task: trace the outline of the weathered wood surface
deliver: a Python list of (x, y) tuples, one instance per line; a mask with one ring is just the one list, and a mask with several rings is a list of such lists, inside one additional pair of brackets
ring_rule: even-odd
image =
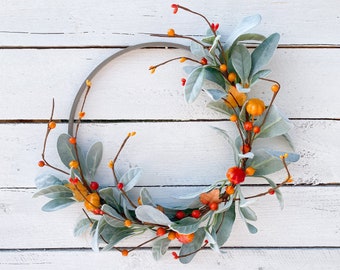
[[(182, 34), (201, 35), (205, 26), (200, 19), (182, 12), (174, 16), (169, 7), (172, 1), (138, 1), (134, 2), (102, 0), (100, 5), (88, 0), (56, 1), (1, 1), (0, 54), (0, 145), (1, 149), (0, 194), (0, 269), (60, 269), (61, 265), (68, 269), (90, 268), (113, 269), (245, 269), (339, 269), (340, 263), (339, 227), (340, 221), (340, 168), (336, 159), (340, 154), (339, 98), (338, 79), (340, 58), (340, 21), (338, 1), (240, 1), (236, 3), (222, 0), (208, 1), (188, 1), (180, 3), (198, 11), (203, 11), (213, 22), (219, 22), (222, 34), (226, 34), (244, 16), (260, 13), (263, 19), (262, 24), (255, 29), (258, 33), (269, 34), (275, 31), (281, 34), (280, 47), (269, 66), (273, 70), (271, 77), (279, 80), (283, 88), (276, 102), (293, 121), (295, 126), (291, 133), (296, 149), (301, 155), (301, 160), (290, 167), (298, 186), (284, 187), (285, 209), (281, 212), (274, 197), (268, 196), (257, 200), (253, 207), (258, 216), (258, 234), (250, 235), (239, 219), (232, 235), (224, 250), (226, 255), (218, 255), (208, 249), (199, 254), (190, 265), (184, 266), (172, 259), (170, 252), (161, 262), (154, 262), (149, 247), (131, 254), (127, 259), (116, 252), (92, 253), (88, 238), (74, 238), (72, 232), (74, 224), (82, 216), (77, 205), (55, 213), (44, 213), (39, 210), (46, 200), (31, 198), (35, 191), (34, 178), (46, 170), (37, 168), (36, 163), (40, 158), (44, 134), (53, 96), (56, 102), (55, 118), (63, 121), (68, 118), (74, 96), (85, 78), (97, 65), (109, 56), (127, 46), (149, 41), (172, 41), (188, 45), (187, 41), (153, 38), (144, 33), (165, 33), (170, 27)], [(102, 167), (98, 177), (105, 183), (110, 183), (106, 169), (106, 161), (113, 156), (127, 132), (134, 130), (138, 133), (128, 144), (120, 159), (120, 166), (124, 168), (137, 165), (143, 167), (145, 173), (139, 185), (147, 186), (160, 203), (170, 203), (168, 194), (187, 192), (189, 187), (195, 189), (221, 178), (232, 161), (231, 152), (225, 140), (209, 127), (212, 125), (232, 130), (225, 116), (204, 108), (208, 100), (202, 97), (193, 105), (185, 105), (180, 79), (185, 75), (177, 62), (159, 69), (151, 76), (148, 67), (185, 51), (161, 48), (142, 50), (124, 55), (112, 63), (96, 78), (86, 106), (87, 118), (96, 120), (81, 127), (80, 141), (87, 147), (96, 140), (104, 141), (105, 149)], [(53, 163), (60, 164), (55, 151), (56, 133), (67, 131), (67, 123), (61, 123), (51, 135), (47, 149), (49, 158)], [(249, 180), (245, 191), (252, 193), (268, 189), (260, 180)], [(269, 85), (261, 82), (256, 90), (268, 99)], [(284, 176), (284, 172), (271, 176), (279, 183)], [(135, 246), (132, 239), (121, 244), (127, 247)]]

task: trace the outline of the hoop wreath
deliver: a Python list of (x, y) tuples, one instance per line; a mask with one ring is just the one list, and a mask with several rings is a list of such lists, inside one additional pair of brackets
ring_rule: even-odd
[[(91, 81), (105, 66), (126, 53), (143, 48), (166, 47), (189, 50), (185, 45), (168, 42), (155, 42), (139, 44), (122, 50), (110, 56), (96, 67), (87, 77), (79, 89), (72, 106), (68, 124), (68, 134), (60, 134), (56, 147), (61, 160), (67, 169), (62, 169), (49, 163), (45, 155), (48, 138), (56, 123), (53, 118), (54, 101), (43, 145), (42, 158), (37, 165), (49, 167), (67, 178), (49, 174), (40, 176), (36, 180), (37, 191), (33, 197), (46, 196), (51, 199), (41, 209), (45, 211), (58, 210), (77, 202), (83, 203), (84, 218), (77, 223), (74, 230), (76, 236), (86, 233), (91, 234), (93, 251), (117, 249), (124, 257), (136, 249), (152, 242), (152, 255), (157, 261), (165, 254), (174, 240), (181, 245), (179, 253), (172, 251), (173, 257), (183, 263), (189, 263), (200, 250), (207, 247), (219, 252), (229, 238), (237, 213), (245, 223), (250, 233), (256, 233), (258, 229), (252, 224), (257, 218), (255, 213), (249, 206), (254, 199), (268, 194), (275, 195), (283, 207), (282, 195), (279, 188), (293, 180), (286, 164), (299, 160), (297, 154), (257, 147), (254, 142), (259, 138), (270, 140), (275, 137), (282, 137), (288, 140), (287, 133), (291, 127), (288, 121), (272, 103), (280, 89), (279, 83), (266, 77), (268, 71), (259, 68), (259, 61), (266, 62), (263, 55), (275, 49), (278, 41), (277, 36), (273, 35), (267, 38), (257, 37), (261, 42), (251, 55), (243, 44), (239, 44), (240, 40), (248, 40), (245, 36), (232, 44), (225, 55), (217, 30), (219, 24), (212, 24), (204, 17), (210, 28), (210, 37), (190, 47), (193, 58), (180, 56), (150, 67), (151, 74), (163, 65), (176, 60), (181, 62), (191, 61), (195, 65), (188, 68), (188, 78), (180, 80), (184, 88), (186, 102), (193, 102), (203, 91), (212, 100), (209, 107), (225, 114), (230, 121), (234, 123), (239, 136), (235, 139), (231, 138), (225, 130), (215, 128), (217, 133), (222, 134), (233, 149), (235, 165), (229, 168), (223, 178), (195, 193), (180, 197), (193, 200), (190, 207), (171, 208), (156, 204), (145, 187), (140, 190), (138, 200), (131, 199), (131, 192), (138, 182), (142, 172), (140, 167), (129, 168), (121, 177), (116, 172), (116, 162), (129, 139), (137, 134), (133, 131), (129, 132), (113, 159), (109, 161), (108, 167), (112, 172), (112, 186), (102, 186), (95, 179), (96, 171), (101, 161), (104, 146), (99, 142), (92, 145), (84, 156), (78, 143), (78, 131), (85, 114), (84, 108), (87, 97), (92, 85)], [(258, 79), (271, 83), (272, 97), (271, 101), (267, 106), (260, 98), (248, 98), (248, 92)], [(268, 182), (269, 187), (260, 193), (245, 197), (242, 192), (242, 184), (246, 177), (260, 177)], [(151, 231), (151, 238), (129, 249), (118, 248), (119, 241), (130, 237), (136, 237), (137, 241), (140, 234)], [(266, 175), (282, 169), (286, 170), (288, 176), (278, 185)], [(167, 35), (154, 34), (154, 36), (174, 38), (187, 38), (170, 29)], [(172, 5), (175, 14), (180, 8), (189, 12), (193, 11), (179, 5)], [(248, 19), (246, 23), (253, 22), (256, 18)]]

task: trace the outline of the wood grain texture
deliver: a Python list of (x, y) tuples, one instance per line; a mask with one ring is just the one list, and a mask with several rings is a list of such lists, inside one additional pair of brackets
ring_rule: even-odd
[[(170, 6), (173, 1), (137, 1), (132, 6), (123, 1), (102, 0), (100, 5), (93, 5), (92, 0), (80, 0), (51, 2), (30, 0), (28, 1), (5, 1), (0, 14), (3, 22), (0, 31), (1, 45), (6, 46), (122, 46), (145, 42), (146, 38), (145, 33), (165, 33), (170, 28), (176, 29), (179, 33), (189, 35), (201, 35), (206, 26), (200, 18), (186, 14), (182, 11), (173, 16)], [(338, 4), (336, 0), (327, 1), (327, 6), (322, 0), (312, 1), (276, 1), (270, 0), (249, 2), (245, 0), (238, 1), (237, 8), (228, 1), (218, 0), (207, 2), (190, 0), (182, 4), (206, 15), (213, 22), (219, 22), (223, 34), (228, 34), (243, 17), (258, 13), (262, 15), (263, 21), (257, 30), (267, 35), (276, 31), (282, 35), (281, 44), (340, 44), (340, 39), (337, 31), (340, 21), (338, 11)], [(322, 20), (315, 19), (322, 16)], [(222, 11), (217, 13), (216, 9)]]
[[(139, 50), (127, 54), (115, 60), (95, 77), (86, 107), (88, 118), (93, 119), (223, 119), (226, 117), (205, 107), (209, 99), (203, 96), (196, 103), (188, 105), (184, 102), (183, 89), (180, 84), (180, 78), (186, 76), (180, 63), (176, 62), (160, 68), (151, 76), (148, 67), (174, 57), (181, 56), (184, 52), (180, 50)], [(102, 61), (118, 50), (104, 49), (60, 50), (0, 50), (0, 78), (2, 82), (0, 106), (0, 119), (45, 119), (49, 117), (52, 99), (54, 96), (56, 103), (55, 119), (68, 119), (71, 106), (74, 98), (80, 86), (90, 72)], [(340, 49), (325, 50), (309, 49), (279, 49), (268, 67), (273, 71), (270, 77), (279, 81), (283, 87), (277, 99), (277, 105), (283, 109), (288, 117), (299, 118), (323, 118), (340, 119), (340, 112), (337, 99), (331, 98), (337, 95), (338, 89), (337, 84), (330, 80), (325, 80), (320, 78), (334, 78), (338, 77), (338, 71), (334, 68), (340, 61)], [(270, 84), (261, 82), (255, 86), (254, 91), (268, 103), (271, 96)], [(130, 80), (133, 73), (134, 79)]]
[[(214, 126), (228, 130), (231, 136), (236, 135), (231, 122), (152, 122), (146, 123), (85, 124), (80, 128), (79, 141), (85, 152), (95, 141), (102, 141), (104, 146), (103, 158), (97, 174), (97, 181), (105, 185), (112, 184), (112, 175), (107, 166), (108, 161), (113, 158), (121, 143), (128, 132), (136, 131), (137, 135), (131, 139), (122, 153), (118, 165), (121, 172), (132, 166), (139, 166), (143, 168), (143, 175), (140, 181), (140, 185), (196, 185), (203, 184), (208, 185), (219, 179), (224, 178), (226, 170), (234, 164), (232, 152), (225, 139), (210, 127)], [(340, 123), (336, 121), (294, 121), (295, 127), (291, 132), (297, 152), (301, 155), (300, 161), (290, 166), (296, 184), (326, 184), (339, 183), (340, 170), (335, 157), (339, 155), (340, 147), (338, 138), (332, 134), (340, 133)], [(0, 162), (4, 169), (0, 171), (1, 187), (17, 186), (22, 187), (34, 187), (34, 180), (39, 174), (55, 172), (47, 168), (39, 168), (36, 164), (41, 158), (42, 147), (47, 124), (9, 124), (1, 126), (0, 133), (3, 142), (2, 149), (3, 153), (0, 157)], [(50, 135), (46, 152), (46, 156), (50, 163), (64, 169), (59, 159), (56, 149), (57, 136), (61, 133), (67, 133), (67, 124), (60, 124)], [(278, 150), (289, 151), (288, 147), (283, 144), (281, 140), (272, 140), (271, 145)], [(271, 176), (278, 183), (284, 179), (286, 173), (282, 171)], [(256, 183), (264, 183), (258, 179)], [(262, 145), (268, 141), (262, 141)], [(254, 183), (252, 179), (248, 183)]]
[(288, 249), (280, 248), (276, 249), (264, 248), (228, 248), (223, 250), (227, 254), (219, 255), (208, 250), (201, 251), (194, 259), (190, 265), (182, 265), (178, 261), (173, 259), (170, 253), (166, 254), (161, 260), (157, 262), (152, 259), (151, 251), (149, 249), (136, 251), (128, 257), (122, 257), (118, 252), (103, 252), (97, 253), (87, 250), (37, 250), (27, 251), (23, 250), (0, 252), (0, 270), (15, 270), (20, 269), (31, 270), (42, 269), (47, 270), (60, 269), (61, 261), (66, 269), (75, 270), (84, 265), (89, 268), (98, 268), (99, 264), (101, 270), (110, 270), (117, 266), (122, 270), (147, 269), (151, 270), (194, 269), (225, 269), (242, 270), (246, 269), (253, 270), (287, 270), (285, 269), (298, 270), (304, 269), (313, 270), (337, 270), (340, 263), (340, 249), (315, 248), (311, 249), (301, 248)]
[[(285, 208), (281, 212), (275, 196), (266, 196), (259, 199), (250, 206), (257, 214), (258, 220), (252, 223), (258, 228), (258, 233), (253, 235), (248, 232), (242, 220), (238, 216), (231, 235), (225, 246), (230, 247), (326, 247), (339, 247), (340, 236), (339, 231), (340, 214), (339, 209), (340, 199), (338, 195), (339, 187), (285, 187), (281, 189), (285, 200)], [(40, 211), (41, 206), (49, 200), (43, 198), (31, 199), (35, 190), (19, 189), (0, 189), (0, 218), (7, 221), (0, 223), (0, 229), (2, 237), (0, 244), (0, 249), (65, 248), (87, 248), (91, 246), (90, 236), (75, 238), (73, 234), (73, 228), (78, 220), (85, 217), (81, 210), (82, 204), (76, 204), (62, 210), (50, 213)], [(147, 188), (156, 202), (174, 205), (178, 203), (178, 199), (171, 197), (183, 193), (188, 193), (188, 188), (173, 187)], [(131, 247), (143, 242), (153, 237), (152, 232), (140, 236), (122, 241), (118, 246)], [(243, 187), (245, 196), (265, 191), (269, 187)], [(137, 200), (138, 188), (136, 193), (131, 195)], [(18, 237), (18, 232), (24, 232), (20, 237)], [(178, 246), (178, 242), (174, 241), (173, 245)]]

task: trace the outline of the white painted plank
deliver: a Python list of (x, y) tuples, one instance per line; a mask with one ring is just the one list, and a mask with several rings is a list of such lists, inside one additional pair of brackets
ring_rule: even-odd
[(0, 269), (7, 270), (17, 269), (34, 270), (39, 269), (50, 270), (54, 269), (59, 270), (62, 265), (71, 270), (87, 268), (106, 270), (111, 270), (117, 267), (122, 270), (145, 269), (153, 270), (192, 269), (225, 269), (242, 270), (244, 269), (287, 270), (285, 269), (296, 270), (306, 269), (313, 270), (325, 269), (330, 270), (338, 270), (340, 263), (340, 249), (312, 248), (276, 249), (260, 248), (256, 249), (248, 248), (228, 248), (225, 255), (219, 255), (209, 250), (203, 250), (198, 253), (190, 264), (186, 265), (181, 264), (172, 258), (171, 253), (167, 253), (161, 260), (157, 262), (153, 260), (150, 250), (140, 250), (136, 251), (127, 257), (123, 257), (117, 252), (104, 252), (96, 253), (86, 250), (68, 250), (52, 251), (48, 250), (44, 251), (40, 250), (36, 251), (12, 251), (0, 252)]
[[(267, 196), (260, 198), (251, 206), (256, 213), (259, 220), (253, 223), (258, 229), (258, 233), (253, 235), (248, 232), (242, 220), (238, 216), (233, 229), (233, 231), (225, 247), (339, 247), (340, 239), (339, 229), (340, 215), (339, 207), (340, 203), (340, 188), (332, 186), (328, 187), (286, 187), (282, 188), (286, 208), (281, 212), (275, 196)], [(73, 235), (73, 228), (78, 220), (85, 217), (81, 210), (82, 204), (80, 203), (52, 213), (43, 212), (39, 209), (49, 200), (45, 198), (32, 199), (34, 189), (0, 189), (0, 217), (4, 222), (0, 223), (1, 238), (0, 249), (60, 248), (89, 248), (91, 245), (90, 236), (75, 238)], [(177, 204), (177, 200), (171, 199), (171, 194), (179, 194), (188, 191), (188, 188), (167, 188), (147, 188), (156, 202)], [(151, 232), (137, 237), (125, 240), (118, 245), (124, 247), (132, 247), (149, 239), (154, 236)], [(264, 191), (267, 187), (243, 187), (244, 195), (254, 194)], [(178, 246), (177, 239), (172, 245)]]
[[(161, 68), (151, 76), (147, 67), (173, 57), (182, 55), (181, 51), (175, 50), (140, 50), (121, 57), (115, 61), (96, 77), (86, 107), (88, 117), (94, 119), (210, 119), (225, 118), (225, 115), (218, 114), (205, 107), (208, 99), (202, 96), (197, 102), (191, 105), (186, 104), (183, 97), (183, 89), (180, 84), (180, 78), (185, 76), (180, 64), (176, 62)], [(0, 79), (2, 83), (0, 105), (0, 119), (45, 119), (49, 118), (52, 98), (56, 101), (55, 117), (64, 119), (68, 117), (73, 100), (80, 86), (90, 72), (102, 61), (117, 50), (94, 49), (70, 50), (0, 50)], [(277, 99), (277, 105), (283, 108), (288, 117), (301, 118), (340, 118), (338, 102), (335, 97), (339, 94), (336, 82), (320, 78), (336, 78), (339, 74), (335, 67), (340, 61), (340, 49), (329, 50), (313, 49), (279, 49), (275, 55), (270, 67), (273, 71), (271, 78), (276, 79), (282, 84), (282, 91)], [(271, 94), (269, 83), (259, 83), (254, 90), (268, 102)]]
[[(98, 172), (97, 178), (100, 183), (110, 184), (112, 179), (111, 171), (106, 167), (108, 161), (113, 158), (127, 133), (131, 131), (137, 131), (137, 135), (131, 139), (122, 153), (118, 164), (118, 168), (126, 168), (132, 166), (139, 166), (143, 168), (144, 172), (140, 181), (140, 185), (185, 185), (210, 184), (216, 180), (224, 178), (226, 170), (233, 165), (233, 159), (232, 152), (224, 138), (216, 133), (210, 126), (215, 126), (233, 131), (232, 122), (184, 122), (180, 123), (131, 123), (109, 124), (86, 124), (80, 128), (79, 142), (85, 149), (98, 140), (104, 143), (104, 156)], [(297, 152), (301, 154), (301, 160), (290, 167), (296, 183), (314, 184), (323, 183), (339, 183), (340, 170), (336, 158), (340, 153), (339, 139), (332, 134), (340, 134), (340, 123), (336, 121), (294, 121), (295, 127), (291, 133)], [(51, 172), (48, 168), (39, 168), (36, 164), (40, 159), (46, 128), (46, 124), (7, 124), (1, 126), (0, 137), (3, 143), (0, 163), (3, 169), (0, 171), (1, 187), (34, 187), (34, 180), (39, 174)], [(50, 163), (62, 167), (56, 150), (56, 140), (60, 133), (67, 132), (67, 124), (60, 124), (51, 134), (48, 143), (46, 156)], [(284, 171), (273, 176), (279, 183), (285, 176)], [(321, 166), (327, 160), (327, 167)], [(281, 149), (278, 144), (274, 148)], [(278, 143), (274, 139), (273, 143)]]
[[(5, 1), (0, 12), (2, 23), (0, 30), (1, 46), (97, 46), (107, 45), (111, 46), (124, 45), (129, 45), (152, 40), (155, 40), (140, 33), (166, 33), (167, 29), (174, 28), (181, 34), (194, 35), (203, 34), (207, 27), (200, 18), (180, 12), (176, 15), (172, 15), (171, 0), (161, 1), (138, 1), (130, 5), (121, 0), (117, 1), (103, 0), (100, 5), (96, 5), (90, 0), (65, 0), (54, 2), (30, 0), (26, 1)], [(211, 21), (220, 23), (220, 29), (223, 34), (228, 34), (243, 17), (258, 13), (263, 16), (263, 23), (255, 29), (258, 33), (269, 34), (277, 31), (282, 35), (281, 44), (340, 44), (340, 39), (337, 31), (340, 23), (338, 11), (339, 6), (336, 0), (328, 1), (326, 6), (322, 0), (312, 1), (286, 1), (260, 0), (251, 2), (244, 0), (238, 2), (236, 7), (229, 1), (217, 0), (212, 3), (190, 0), (182, 4), (206, 15)], [(322, 16), (322, 20), (316, 20)]]

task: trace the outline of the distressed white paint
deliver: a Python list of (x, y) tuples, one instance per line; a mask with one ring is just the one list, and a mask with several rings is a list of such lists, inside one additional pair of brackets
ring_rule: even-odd
[[(46, 124), (12, 124), (5, 121), (13, 119), (39, 120), (49, 118), (52, 96), (56, 101), (55, 118), (67, 119), (76, 91), (88, 74), (103, 60), (122, 47), (143, 42), (159, 41), (163, 39), (149, 37), (145, 32), (164, 33), (171, 27), (181, 34), (201, 35), (203, 30), (201, 20), (181, 11), (175, 16), (169, 7), (172, 1), (137, 1), (133, 3), (104, 0), (98, 5), (89, 0), (51, 1), (16, 0), (1, 2), (0, 51), (0, 148), (0, 221), (0, 269), (60, 269), (61, 265), (68, 269), (92, 268), (105, 269), (274, 269), (338, 269), (340, 264), (339, 243), (340, 204), (339, 167), (337, 160), (339, 153), (339, 93), (338, 80), (340, 57), (338, 30), (340, 25), (339, 1), (268, 1), (187, 1), (182, 4), (203, 12), (214, 22), (218, 22), (223, 35), (244, 16), (260, 12), (264, 22), (255, 29), (265, 35), (276, 31), (281, 34), (280, 44), (287, 46), (278, 50), (269, 66), (274, 72), (270, 75), (282, 84), (282, 92), (276, 101), (293, 120), (295, 126), (291, 134), (302, 160), (290, 167), (297, 183), (327, 185), (283, 187), (286, 208), (281, 212), (274, 197), (260, 198), (253, 207), (258, 216), (259, 234), (253, 235), (247, 233), (241, 221), (237, 222), (223, 257), (205, 249), (190, 265), (182, 266), (169, 255), (159, 262), (154, 262), (149, 248), (138, 251), (123, 259), (118, 252), (94, 253), (89, 251), (89, 238), (73, 238), (72, 231), (74, 224), (81, 215), (78, 205), (53, 213), (44, 213), (39, 210), (46, 199), (31, 199), (35, 190), (33, 180), (39, 174), (48, 170), (35, 167), (40, 155)], [(131, 139), (121, 156), (120, 163), (121, 168), (138, 165), (145, 169), (140, 185), (174, 185), (167, 188), (153, 187), (149, 190), (161, 204), (169, 201), (168, 194), (188, 192), (188, 188), (175, 186), (184, 185), (208, 184), (222, 177), (232, 162), (226, 142), (210, 129), (209, 124), (232, 129), (231, 123), (223, 121), (189, 121), (104, 124), (86, 124), (81, 128), (80, 141), (87, 146), (98, 138), (104, 142), (105, 150), (102, 170), (105, 171), (106, 160), (112, 157), (127, 132), (137, 130), (137, 136)], [(141, 50), (116, 60), (109, 70), (96, 79), (86, 107), (88, 119), (148, 119), (165, 120), (224, 119), (223, 115), (205, 109), (206, 97), (191, 105), (185, 104), (179, 78), (184, 75), (176, 63), (163, 67), (151, 76), (146, 69), (151, 65), (178, 54), (179, 50)], [(67, 130), (66, 124), (60, 124), (52, 134), (48, 146), (48, 158), (54, 163), (58, 163), (54, 146), (56, 139), (53, 134)], [(259, 180), (249, 179), (245, 190), (251, 194), (268, 189)], [(270, 85), (261, 84), (257, 91), (267, 98), (266, 90)], [(121, 244), (130, 247), (136, 245), (131, 239)], [(281, 173), (274, 176), (277, 182), (285, 175)], [(98, 175), (109, 182), (106, 172)], [(34, 49), (45, 45), (47, 50)], [(148, 237), (141, 236), (140, 243)], [(178, 42), (187, 43), (179, 40), (165, 40)]]

